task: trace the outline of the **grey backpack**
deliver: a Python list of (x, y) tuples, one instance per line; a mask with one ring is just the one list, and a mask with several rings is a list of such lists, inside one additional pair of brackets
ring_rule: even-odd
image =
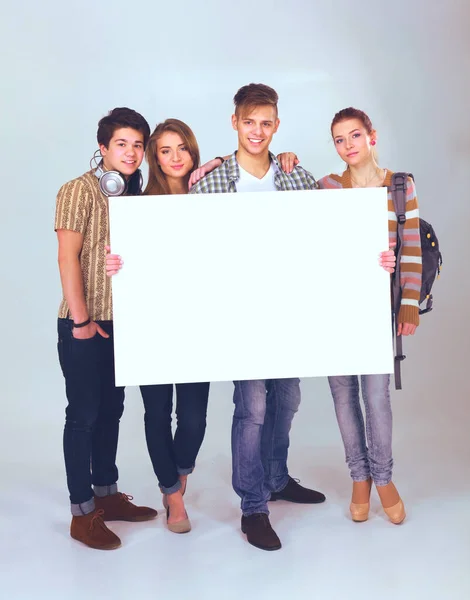
[[(395, 353), (394, 365), (395, 383), (396, 390), (402, 389), (400, 365), (406, 357), (403, 353), (402, 336), (397, 336), (397, 319), (401, 302), (400, 269), (401, 250), (403, 245), (404, 226), (406, 219), (406, 193), (408, 176), (414, 180), (412, 173), (397, 172), (393, 174), (390, 188), (397, 218), (397, 238), (396, 255), (397, 259), (395, 272), (392, 278), (392, 308), (393, 312)], [(437, 237), (432, 226), (420, 218), (420, 232), (422, 256), (422, 280), (419, 304), (426, 302), (425, 306), (418, 311), (420, 315), (430, 312), (433, 307), (433, 297), (431, 291), (435, 279), (439, 277), (442, 264), (442, 258)]]

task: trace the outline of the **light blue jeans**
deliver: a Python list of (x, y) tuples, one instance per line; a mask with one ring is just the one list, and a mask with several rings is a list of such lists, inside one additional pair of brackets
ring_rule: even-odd
[(361, 375), (362, 394), (365, 410), (365, 425), (359, 397), (359, 376), (337, 376), (328, 378), (334, 402), (337, 419), (344, 445), (346, 459), (353, 481), (362, 481), (372, 478), (376, 485), (381, 486), (388, 484), (391, 480), (393, 463), (392, 452), (392, 416), (389, 387), (390, 377), (387, 373), (383, 375)]
[(287, 461), (291, 423), (300, 403), (300, 380), (296, 378), (286, 379), (235, 381), (234, 400), (235, 407), (232, 428), (232, 449), (233, 483), (234, 490), (240, 496), (242, 513), (246, 516), (256, 513), (269, 513), (267, 503), (272, 492), (281, 491), (287, 484), (289, 479)]

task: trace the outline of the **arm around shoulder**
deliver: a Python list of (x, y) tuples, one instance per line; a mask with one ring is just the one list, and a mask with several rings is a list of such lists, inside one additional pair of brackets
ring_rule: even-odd
[(207, 185), (207, 176), (206, 176), (202, 179), (201, 179), (194, 184), (191, 188), (188, 193), (191, 194), (206, 193), (208, 192)]
[(311, 173), (302, 167), (296, 165), (295, 170), (305, 182), (306, 186), (306, 189), (314, 190), (319, 188), (319, 184)]

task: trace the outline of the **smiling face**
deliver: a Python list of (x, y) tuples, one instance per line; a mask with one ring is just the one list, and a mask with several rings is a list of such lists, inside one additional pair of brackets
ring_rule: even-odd
[(103, 143), (99, 145), (103, 160), (104, 168), (109, 171), (117, 171), (127, 178), (137, 171), (141, 164), (144, 156), (144, 135), (140, 131), (130, 128), (121, 128), (115, 130), (107, 148)]
[(177, 178), (185, 177), (194, 168), (194, 163), (188, 148), (179, 134), (171, 131), (167, 131), (158, 138), (156, 148), (156, 155), (157, 161), (162, 171), (166, 177)]
[(332, 126), (332, 134), (336, 149), (339, 155), (348, 165), (357, 167), (366, 163), (372, 158), (372, 151), (371, 142), (376, 140), (376, 133), (374, 129), (369, 133), (360, 119), (354, 118), (341, 121)]
[(270, 105), (262, 105), (249, 108), (246, 112), (240, 111), (240, 113), (232, 116), (232, 126), (238, 133), (238, 140), (239, 150), (242, 149), (249, 155), (256, 156), (267, 153), (273, 136), (277, 131), (280, 122), (277, 116), (277, 112), (275, 107)]

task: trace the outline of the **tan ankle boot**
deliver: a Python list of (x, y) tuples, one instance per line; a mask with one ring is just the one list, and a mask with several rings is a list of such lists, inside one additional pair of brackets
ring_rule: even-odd
[(121, 541), (105, 524), (103, 520), (103, 510), (96, 510), (86, 515), (80, 516), (73, 516), (70, 529), (70, 533), (71, 537), (79, 541), (92, 548), (102, 550), (110, 550), (115, 549), (121, 546)]

